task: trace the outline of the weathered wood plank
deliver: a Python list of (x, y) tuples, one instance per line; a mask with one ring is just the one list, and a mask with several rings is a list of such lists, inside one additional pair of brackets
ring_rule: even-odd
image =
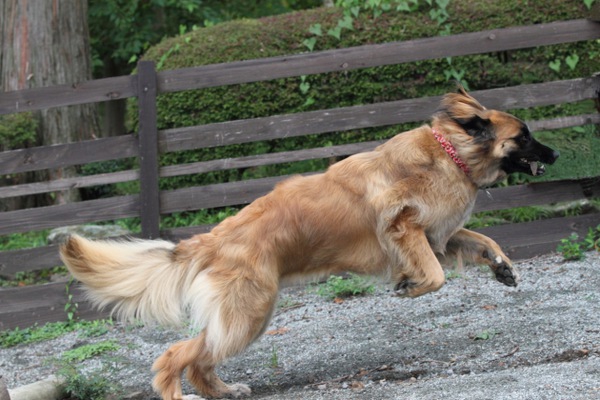
[(46, 268), (62, 265), (58, 251), (58, 244), (48, 246), (0, 252), (0, 276), (8, 277), (12, 277), (18, 272), (34, 271)]
[(600, 196), (600, 177), (575, 180), (568, 180), (545, 182), (536, 182), (523, 185), (513, 186), (502, 188), (496, 188), (479, 191), (474, 211), (475, 212), (498, 210), (525, 206), (542, 205), (552, 203), (578, 200), (583, 198), (596, 197)]
[[(217, 184), (181, 189), (161, 193), (161, 213), (166, 214), (179, 211), (187, 211), (208, 208), (247, 204), (270, 191), (276, 183), (288, 178), (290, 176), (278, 176), (245, 181)], [(600, 185), (596, 179), (578, 181), (574, 180), (535, 183), (504, 188), (489, 189), (488, 191), (480, 191), (474, 211), (478, 212), (483, 211), (498, 210), (522, 206), (547, 204), (562, 201), (571, 201), (600, 194)]]
[(138, 62), (138, 84), (139, 128), (140, 178), (140, 210), (142, 237), (150, 239), (159, 237), (160, 214), (159, 195), (159, 164), (156, 98), (157, 93), (156, 72), (154, 62), (148, 61)]
[[(38, 285), (19, 288), (8, 288), (0, 289), (0, 305), (0, 330), (29, 327), (36, 324), (41, 325), (48, 322), (67, 321), (67, 316), (64, 310), (68, 300), (65, 283), (49, 283), (51, 284)], [(108, 312), (96, 311), (86, 299), (81, 288), (76, 283), (70, 290), (73, 295), (72, 301), (78, 304), (76, 317), (90, 320), (108, 317)]]
[(268, 80), (296, 76), (349, 70), (455, 56), (460, 56), (526, 48), (594, 39), (600, 38), (600, 24), (581, 19), (526, 26), (514, 27), (447, 36), (371, 45), (286, 56), (219, 64), (160, 72), (158, 76), (160, 93)]
[[(252, 142), (258, 140), (268, 140), (372, 127), (387, 126), (403, 123), (427, 120), (438, 106), (442, 96), (426, 97), (389, 102), (276, 116), (164, 130), (159, 133), (159, 146), (161, 153)], [(525, 108), (565, 103), (594, 98), (600, 87), (600, 76), (495, 89), (475, 91), (471, 93), (486, 106), (502, 110)]]
[(130, 195), (103, 199), (93, 200), (67, 204), (4, 212), (0, 213), (0, 235), (32, 231), (91, 222), (108, 220), (139, 216), (139, 195)]
[(600, 124), (600, 114), (581, 114), (583, 115), (568, 116), (536, 121), (526, 121), (529, 128), (532, 132), (544, 130), (551, 130), (579, 126), (594, 124)]
[(510, 224), (479, 229), (477, 231), (484, 234), (497, 241), (501, 246), (507, 255), (513, 259), (521, 259), (533, 257), (555, 251), (561, 239), (567, 238), (571, 233), (577, 233), (580, 237), (584, 237), (589, 228), (594, 228), (600, 224), (600, 214), (590, 214), (573, 217), (556, 218), (525, 223)]
[(83, 141), (75, 143), (46, 146), (14, 150), (0, 153), (0, 175), (17, 173), (84, 164), (100, 161), (138, 156), (138, 149), (137, 138), (134, 134), (114, 137)]
[(123, 171), (86, 176), (81, 176), (56, 180), (1, 187), (0, 188), (0, 198), (5, 198), (23, 196), (72, 189), (83, 188), (92, 186), (134, 181), (139, 179), (139, 170), (128, 170)]
[(131, 97), (136, 95), (137, 76), (130, 75), (93, 80), (79, 83), (61, 85), (0, 93), (0, 115), (63, 106), (96, 102), (101, 102)]
[(217, 184), (166, 191), (161, 193), (161, 213), (166, 214), (179, 211), (187, 211), (233, 205), (240, 205), (249, 203), (255, 199), (271, 191), (276, 183), (290, 177), (288, 176), (278, 176), (272, 177), (220, 184)]

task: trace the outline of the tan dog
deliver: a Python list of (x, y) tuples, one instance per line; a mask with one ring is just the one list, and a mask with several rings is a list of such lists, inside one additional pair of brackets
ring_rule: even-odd
[(61, 248), (61, 257), (73, 275), (85, 285), (92, 301), (101, 307), (112, 303), (120, 317), (176, 326), (189, 317), (201, 331), (198, 337), (172, 345), (154, 364), (154, 389), (166, 400), (192, 398), (182, 395), (180, 376), (187, 367), (187, 377), (202, 395), (215, 397), (238, 396), (251, 393), (244, 384), (225, 385), (215, 373), (215, 366), (226, 358), (241, 352), (263, 332), (270, 320), (280, 287), (286, 283), (348, 271), (360, 274), (384, 276), (393, 282), (399, 295), (413, 297), (441, 289), (445, 279), (441, 263), (460, 257), (465, 261), (490, 265), (499, 281), (509, 286), (517, 286), (518, 276), (510, 261), (495, 242), (487, 237), (463, 228), (473, 208), (478, 188), (491, 184), (514, 171), (540, 175), (545, 171), (541, 162), (554, 163), (558, 153), (534, 140), (523, 122), (507, 113), (486, 109), (463, 90), (445, 96), (430, 124), (398, 135), (373, 151), (357, 154), (335, 164), (324, 173), (306, 177), (294, 177), (277, 185), (272, 192), (258, 199), (205, 234), (195, 236), (176, 245), (165, 241), (112, 241), (94, 242), (74, 236)]

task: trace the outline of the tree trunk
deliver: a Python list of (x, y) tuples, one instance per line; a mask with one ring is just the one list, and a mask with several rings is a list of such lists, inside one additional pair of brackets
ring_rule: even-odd
[[(102, 136), (107, 137), (123, 135), (126, 133), (125, 124), (127, 99), (119, 99), (117, 100), (108, 101), (103, 103), (104, 112), (103, 113)], [(111, 58), (107, 57), (103, 60), (104, 68), (104, 76), (109, 77), (130, 74), (131, 71), (122, 72)]]
[[(89, 37), (87, 21), (87, 0), (3, 0), (0, 11), (0, 26), (2, 33), (0, 52), (0, 90), (8, 91), (62, 84), (72, 84), (91, 79), (91, 63)], [(38, 141), (40, 145), (49, 145), (95, 138), (99, 131), (99, 124), (97, 106), (93, 104), (77, 106), (61, 107), (35, 112), (39, 121)], [(73, 167), (48, 171), (49, 180), (70, 177), (76, 173)], [(54, 202), (60, 204), (77, 199), (78, 193), (73, 190), (57, 193)]]

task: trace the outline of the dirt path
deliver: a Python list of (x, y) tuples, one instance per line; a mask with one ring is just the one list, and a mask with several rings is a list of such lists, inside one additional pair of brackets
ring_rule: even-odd
[[(255, 399), (445, 399), (600, 399), (600, 253), (589, 253), (584, 261), (563, 263), (558, 256), (548, 256), (518, 263), (523, 282), (515, 289), (505, 287), (476, 267), (449, 281), (439, 292), (411, 300), (394, 297), (382, 287), (376, 294), (347, 300), (338, 304), (318, 296), (305, 288), (286, 289), (281, 296), (281, 304), (266, 334), (245, 353), (227, 362), (220, 370), (223, 380), (245, 382), (253, 388)], [(0, 371), (12, 387), (42, 379), (52, 372), (52, 365), (45, 362), (51, 355), (58, 356), (65, 350), (87, 343), (115, 339), (122, 348), (115, 354), (117, 362), (95, 359), (85, 362), (87, 370), (98, 370), (104, 363), (112, 379), (117, 380), (144, 399), (155, 398), (150, 389), (152, 360), (172, 342), (184, 337), (186, 332), (160, 329), (115, 327), (105, 335), (95, 338), (83, 338), (74, 333), (48, 342), (0, 350)]]

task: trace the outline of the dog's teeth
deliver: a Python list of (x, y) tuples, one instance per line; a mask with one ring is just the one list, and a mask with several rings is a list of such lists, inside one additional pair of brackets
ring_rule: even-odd
[(537, 161), (532, 161), (529, 163), (531, 170), (533, 176), (537, 175), (538, 165)]

